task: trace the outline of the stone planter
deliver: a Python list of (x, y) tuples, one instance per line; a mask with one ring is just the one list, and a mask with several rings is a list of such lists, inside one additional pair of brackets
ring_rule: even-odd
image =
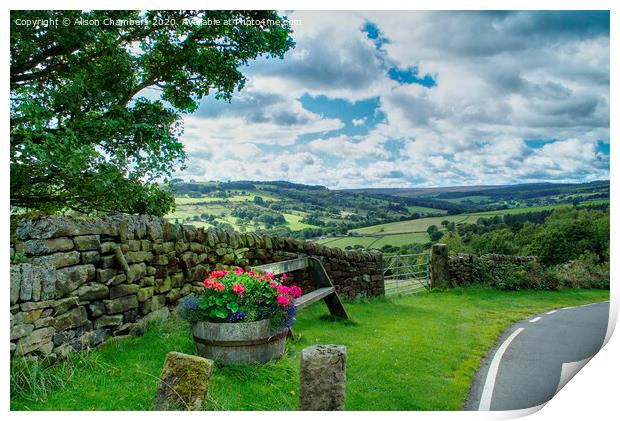
[(288, 331), (286, 327), (280, 330), (276, 330), (271, 327), (269, 319), (254, 322), (242, 323), (224, 323), (196, 322), (192, 324), (193, 337), (199, 354), (206, 358), (232, 364), (257, 363), (263, 363), (281, 356), (285, 349), (285, 342)]

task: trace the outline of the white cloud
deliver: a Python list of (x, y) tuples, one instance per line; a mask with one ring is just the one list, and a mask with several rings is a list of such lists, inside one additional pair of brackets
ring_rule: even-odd
[[(577, 12), (558, 13), (514, 12), (304, 12), (289, 13), (288, 17), (303, 20), (295, 29), (296, 49), (287, 53), (284, 60), (261, 60), (247, 69), (249, 84), (243, 92), (234, 96), (232, 105), (207, 103), (197, 115), (186, 117), (184, 140), (191, 160), (185, 174), (200, 178), (285, 179), (333, 187), (447, 185), (551, 180), (566, 181), (590, 180), (609, 177), (609, 156), (597, 153), (597, 140), (609, 141), (609, 37), (604, 20)], [(305, 110), (298, 99), (305, 94), (353, 101), (377, 97), (385, 119), (365, 134), (346, 135), (345, 121)], [(418, 76), (433, 75), (438, 85), (430, 89), (417, 84), (398, 84), (386, 76), (390, 65), (404, 69), (418, 67)], [(375, 23), (388, 40), (379, 51), (360, 29), (368, 21)], [(541, 148), (533, 149), (526, 144), (527, 139), (557, 139)], [(370, 126), (368, 116), (349, 120), (355, 129)], [(403, 144), (398, 154), (387, 147), (391, 139)], [(318, 139), (303, 139), (312, 134)]]

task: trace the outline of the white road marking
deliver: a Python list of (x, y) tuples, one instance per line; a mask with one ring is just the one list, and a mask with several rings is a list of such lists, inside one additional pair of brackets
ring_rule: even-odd
[(530, 320), (530, 323), (534, 323), (540, 320), (541, 318), (542, 317), (537, 317), (535, 318)]
[(505, 340), (496, 352), (491, 362), (481, 396), (478, 411), (489, 411), (490, 409), (492, 396), (499, 367), (503, 355), (514, 338), (524, 330), (524, 328), (518, 328)]
[(552, 310), (545, 313), (545, 314), (549, 315), (551, 314), (555, 314), (553, 313), (557, 312), (557, 310)]

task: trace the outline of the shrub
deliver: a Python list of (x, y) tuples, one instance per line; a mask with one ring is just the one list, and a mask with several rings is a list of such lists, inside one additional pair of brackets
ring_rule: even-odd
[(179, 315), (190, 322), (205, 321), (222, 323), (247, 322), (269, 319), (275, 327), (291, 326), (294, 322), (295, 310), (294, 299), (300, 297), (302, 292), (297, 285), (286, 286), (281, 283), (287, 279), (284, 273), (278, 280), (270, 271), (262, 274), (237, 268), (233, 271), (213, 271), (204, 282), (205, 291), (199, 296), (191, 296), (186, 298), (177, 309)]
[(562, 286), (570, 288), (589, 288), (608, 289), (610, 286), (609, 261), (601, 264), (597, 262), (598, 258), (592, 253), (585, 253), (577, 259), (564, 264), (553, 266), (551, 270)]

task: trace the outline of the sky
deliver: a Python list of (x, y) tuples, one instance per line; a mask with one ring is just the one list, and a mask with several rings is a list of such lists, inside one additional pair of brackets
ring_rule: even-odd
[(292, 34), (297, 46), (282, 59), (258, 59), (242, 69), (248, 80), (245, 88), (234, 95), (231, 103), (205, 98), (197, 112), (184, 116), (183, 142), (188, 154), (187, 169), (174, 175), (187, 180), (282, 180), (338, 188), (384, 187), (420, 187), (541, 182), (584, 182), (609, 178), (609, 114), (610, 88), (609, 13), (580, 11), (517, 12), (436, 11), (359, 12), (353, 11), (280, 12), (295, 22)]

